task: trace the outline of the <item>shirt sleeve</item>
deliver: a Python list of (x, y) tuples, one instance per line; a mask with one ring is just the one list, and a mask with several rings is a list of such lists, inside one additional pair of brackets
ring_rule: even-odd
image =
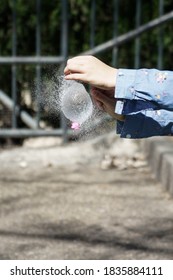
[[(125, 100), (138, 100), (147, 102), (148, 108), (155, 106), (159, 109), (165, 109), (173, 111), (173, 71), (160, 71), (156, 69), (143, 69), (135, 70), (119, 69), (116, 82), (115, 98), (119, 100), (116, 106), (115, 112), (119, 114), (121, 113), (120, 106), (123, 110), (123, 105)], [(121, 103), (121, 106), (118, 104)]]
[(160, 71), (156, 69), (144, 69), (134, 70), (120, 69), (118, 72), (116, 84), (115, 97), (117, 100), (115, 109), (115, 113), (126, 115), (125, 122), (117, 121), (117, 133), (124, 138), (144, 138), (154, 136), (169, 135), (173, 135), (173, 71)]
[(132, 139), (145, 138), (155, 136), (164, 136), (168, 135), (172, 136), (173, 134), (173, 113), (170, 111), (165, 110), (161, 109), (162, 110), (141, 110), (140, 112), (134, 113), (127, 115), (125, 120), (124, 122), (120, 121), (117, 121), (117, 134), (121, 134), (120, 135), (121, 138), (134, 138)]

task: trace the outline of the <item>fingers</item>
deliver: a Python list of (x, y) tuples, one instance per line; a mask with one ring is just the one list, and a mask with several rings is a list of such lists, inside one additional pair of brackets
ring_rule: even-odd
[[(67, 61), (67, 64), (64, 70), (65, 78), (65, 79), (69, 80), (73, 80), (71, 79), (82, 81), (89, 84), (94, 85), (101, 89), (103, 89), (110, 90), (115, 88), (115, 79), (117, 71), (118, 70), (107, 65), (95, 57), (93, 56), (87, 55), (89, 56), (79, 56), (72, 58)], [(107, 92), (106, 95), (109, 96), (113, 96), (112, 92)]]
[(97, 92), (101, 92), (102, 93), (108, 97), (114, 97), (115, 88), (109, 89), (103, 89), (98, 87), (92, 86), (91, 91), (91, 93), (97, 91)]
[[(64, 70), (65, 78), (67, 80), (74, 80), (83, 81), (85, 79), (85, 75), (82, 63), (80, 63), (78, 62), (79, 59), (69, 59), (67, 62), (67, 64)], [(76, 60), (77, 60), (77, 62), (75, 62)]]
[(85, 79), (84, 80), (85, 75), (83, 74), (78, 73), (80, 74), (78, 74), (70, 72), (70, 73), (65, 76), (65, 79), (68, 80), (74, 80), (83, 82)]
[(83, 73), (83, 68), (81, 64), (67, 64), (67, 65), (64, 70), (64, 74), (67, 75), (71, 73)]
[(105, 109), (103, 107), (103, 103), (99, 101), (96, 97), (97, 94), (95, 93), (99, 90), (95, 87), (92, 87), (91, 90), (91, 95), (94, 102), (97, 107), (101, 110)]
[(115, 98), (108, 95), (107, 97), (106, 93), (107, 95), (107, 91), (105, 90), (101, 90), (96, 88), (92, 88), (91, 94), (93, 98), (93, 99), (98, 107), (106, 112), (114, 118), (115, 118), (115, 111), (114, 113), (115, 105)]
[(101, 101), (95, 100), (94, 101), (94, 102), (96, 105), (100, 110), (104, 110), (104, 108), (103, 103), (99, 102)]
[(102, 103), (108, 103), (110, 100), (110, 98), (106, 96), (107, 95), (103, 92), (105, 92), (103, 89), (103, 91), (99, 89), (98, 91), (96, 88), (92, 88), (91, 93), (91, 94), (95, 100), (96, 100)]
[(67, 64), (64, 70), (64, 74), (67, 75), (71, 72), (78, 73), (83, 73), (84, 71), (84, 66), (86, 63), (87, 56), (78, 56), (70, 59), (68, 59)]

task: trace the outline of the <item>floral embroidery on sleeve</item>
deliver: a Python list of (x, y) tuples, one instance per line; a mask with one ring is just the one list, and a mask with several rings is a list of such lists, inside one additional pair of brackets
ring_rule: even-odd
[(159, 72), (155, 74), (156, 78), (156, 80), (158, 83), (162, 83), (167, 79), (168, 73), (166, 72)]

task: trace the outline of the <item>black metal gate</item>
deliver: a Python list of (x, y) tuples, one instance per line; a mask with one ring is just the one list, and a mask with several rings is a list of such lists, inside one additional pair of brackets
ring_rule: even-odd
[[(59, 40), (61, 45), (60, 50), (60, 54), (57, 56), (42, 56), (40, 47), (41, 43), (40, 19), (41, 13), (41, 8), (42, 0), (35, 0), (35, 11), (36, 15), (35, 36), (36, 40), (35, 47), (35, 56), (17, 56), (17, 42), (16, 21), (17, 17), (15, 8), (17, 0), (13, 0), (12, 19), (12, 56), (0, 56), (0, 68), (3, 65), (10, 65), (12, 74), (11, 87), (11, 97), (4, 92), (0, 84), (0, 102), (12, 112), (11, 127), (0, 129), (0, 137), (18, 137), (41, 136), (55, 136), (59, 135), (64, 137), (66, 140), (68, 132), (66, 122), (66, 121), (62, 115), (60, 128), (44, 129), (40, 129), (40, 107), (38, 99), (36, 116), (34, 118), (26, 111), (21, 109), (19, 104), (17, 104), (17, 83), (16, 74), (19, 65), (26, 64), (30, 64), (35, 65), (36, 81), (36, 91), (40, 93), (41, 69), (42, 65), (49, 64), (61, 65), (67, 60), (68, 54), (68, 8), (69, 0), (61, 0), (61, 17), (56, 19), (61, 22), (61, 35)], [(96, 8), (99, 3), (95, 0), (90, 0), (90, 15), (90, 49), (82, 53), (95, 55), (112, 50), (112, 65), (116, 65), (117, 54), (120, 46), (130, 41), (134, 41), (135, 54), (134, 57), (134, 67), (138, 69), (140, 65), (141, 37), (140, 37), (143, 33), (160, 26), (158, 33), (158, 60), (157, 64), (158, 68), (162, 69), (163, 47), (163, 33), (161, 27), (163, 24), (173, 19), (173, 10), (166, 14), (164, 14), (164, 0), (158, 0), (158, 17), (141, 26), (142, 0), (136, 0), (135, 14), (136, 14), (134, 29), (122, 35), (117, 31), (117, 25), (119, 18), (119, 9), (118, 9), (120, 0), (113, 0), (113, 16), (112, 20), (113, 22), (112, 39), (95, 46), (95, 24), (97, 16), (96, 12)], [(25, 124), (27, 128), (19, 128), (16, 120), (19, 116)]]

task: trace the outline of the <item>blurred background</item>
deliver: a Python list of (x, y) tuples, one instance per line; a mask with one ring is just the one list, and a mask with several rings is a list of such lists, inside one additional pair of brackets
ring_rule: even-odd
[[(84, 0), (0, 0), (0, 167), (0, 259), (103, 259), (173, 259), (173, 209), (172, 196), (173, 192), (172, 163), (172, 137), (157, 137), (153, 139), (136, 140), (119, 138), (115, 132), (115, 121), (104, 116), (99, 130), (91, 120), (88, 135), (99, 136), (85, 141), (78, 141), (76, 135), (73, 139), (69, 123), (57, 108), (57, 99), (60, 82), (59, 78), (63, 73), (64, 66), (68, 58), (80, 54), (93, 54), (108, 64), (120, 68), (141, 68), (145, 67), (172, 70), (173, 44), (173, 5), (171, 0)], [(111, 133), (103, 133), (109, 121)], [(88, 139), (85, 130), (83, 139)]]
[(43, 95), (44, 90), (42, 81), (46, 79), (53, 83), (56, 73), (61, 73), (68, 57), (74, 56), (83, 53), (91, 53), (112, 66), (124, 68), (152, 67), (162, 69), (172, 69), (173, 43), (172, 29), (173, 30), (172, 0), (153, 0), (149, 1), (135, 0), (112, 0), (108, 1), (100, 0), (54, 0), (50, 1), (44, 0), (33, 0), (29, 1), (15, 0), (1, 0), (0, 9), (0, 121), (0, 144), (13, 143), (21, 144), (26, 136), (61, 136), (66, 139), (69, 131), (66, 121), (56, 110), (50, 110), (39, 97)]

